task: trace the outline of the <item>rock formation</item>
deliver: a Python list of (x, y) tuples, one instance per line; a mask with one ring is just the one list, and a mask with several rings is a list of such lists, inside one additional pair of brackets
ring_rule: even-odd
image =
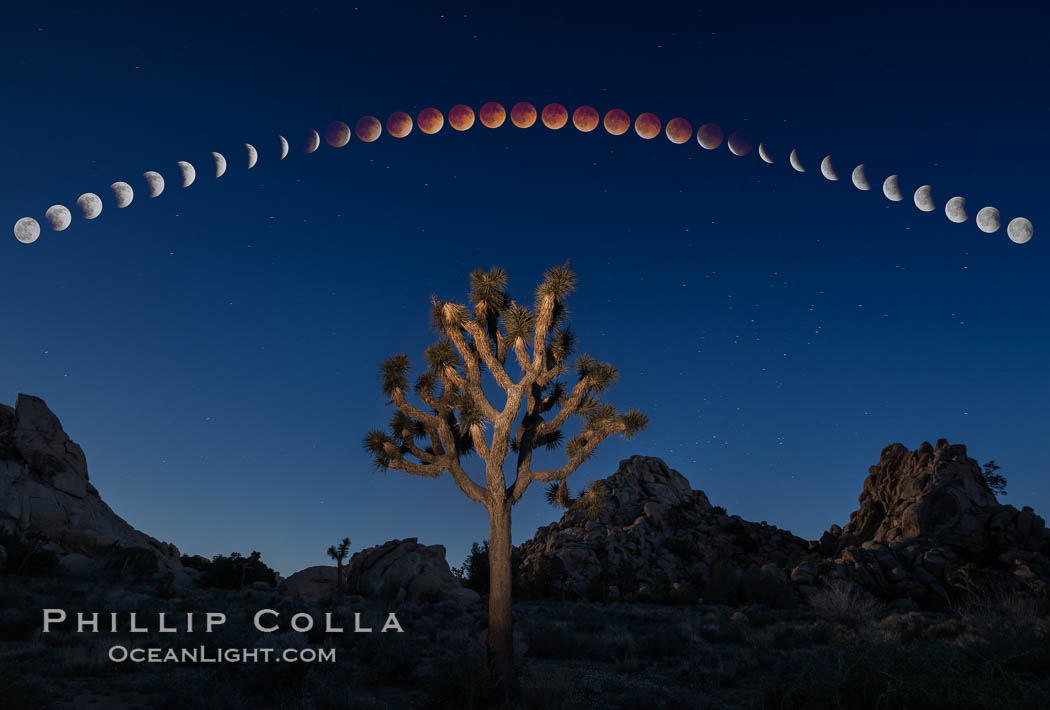
[(426, 546), (418, 543), (417, 538), (409, 538), (402, 540), (394, 540), (356, 553), (352, 556), (345, 569), (348, 592), (375, 598), (405, 600), (415, 603), (432, 602), (449, 598), (461, 604), (470, 604), (479, 601), (479, 596), (471, 590), (464, 588), (452, 573), (446, 560), (446, 551), (443, 545)]
[(284, 579), (279, 588), (281, 592), (289, 596), (303, 599), (307, 601), (313, 601), (337, 594), (337, 567), (328, 565), (319, 565), (306, 568), (295, 573)]

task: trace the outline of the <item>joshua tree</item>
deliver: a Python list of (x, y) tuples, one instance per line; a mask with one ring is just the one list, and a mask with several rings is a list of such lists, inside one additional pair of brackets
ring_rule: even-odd
[[(561, 483), (589, 458), (602, 441), (616, 433), (629, 438), (647, 425), (647, 417), (637, 410), (621, 414), (610, 404), (600, 403), (597, 396), (619, 379), (616, 368), (581, 353), (569, 367), (576, 339), (565, 323), (565, 299), (576, 289), (577, 277), (566, 265), (548, 269), (536, 291), (533, 308), (515, 303), (506, 292), (507, 278), (504, 269), (476, 270), (470, 276), (472, 307), (432, 297), (432, 325), (440, 338), (424, 352), (427, 367), (413, 387), (422, 407), (408, 401), (410, 359), (404, 353), (390, 357), (381, 368), (382, 390), (396, 410), (389, 423), (389, 431), (373, 430), (363, 440), (378, 470), (393, 468), (419, 476), (438, 477), (446, 470), (470, 500), (485, 507), (489, 515), (490, 590), (487, 641), (490, 668), (494, 673), (500, 700), (504, 702), (517, 690), (513, 650), (511, 603), (511, 506), (520, 500), (531, 482)], [(566, 462), (557, 468), (533, 470), (533, 453), (541, 447), (554, 451), (563, 444), (563, 429), (572, 414), (582, 418), (579, 431), (565, 441)], [(475, 451), (484, 464), (485, 486), (474, 481), (463, 468), (463, 458)], [(506, 402), (500, 408), (489, 399), (483, 371), (506, 393)], [(517, 455), (510, 471), (504, 470), (509, 451)], [(558, 378), (571, 372), (576, 382), (568, 386)], [(511, 353), (517, 368), (507, 368)]]
[(343, 563), (347, 556), (351, 542), (348, 537), (344, 537), (338, 546), (329, 546), (326, 553), (337, 563), (337, 590), (341, 591), (343, 587)]
[(983, 465), (982, 475), (989, 489), (995, 494), (1007, 495), (1006, 487), (1008, 482), (1005, 477), (997, 472), (1002, 468), (996, 464), (994, 460), (990, 460)]

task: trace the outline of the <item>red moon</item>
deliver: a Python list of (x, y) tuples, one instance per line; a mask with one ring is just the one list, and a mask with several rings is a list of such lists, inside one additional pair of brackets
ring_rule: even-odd
[(532, 126), (535, 122), (537, 118), (537, 112), (535, 108), (531, 103), (525, 102), (519, 102), (514, 105), (511, 110), (511, 120), (514, 125), (520, 128), (527, 128)]
[(723, 134), (722, 130), (717, 124), (711, 123), (706, 123), (700, 127), (697, 135), (697, 139), (700, 145), (704, 148), (710, 150), (716, 149), (721, 145), (723, 138)]
[(746, 138), (744, 134), (739, 131), (735, 131), (728, 137), (728, 146), (731, 152), (737, 156), (743, 156), (749, 154), (752, 148), (751, 142)]
[(479, 117), (482, 124), (488, 128), (498, 128), (506, 121), (506, 110), (500, 103), (494, 102), (487, 102), (481, 108), (479, 112)]
[(442, 113), (436, 108), (429, 107), (422, 110), (418, 115), (417, 122), (421, 131), (425, 134), (434, 134), (441, 130), (444, 124), (444, 118)]
[(413, 125), (412, 118), (406, 113), (402, 111), (396, 111), (389, 116), (386, 125), (387, 132), (395, 138), (401, 138), (405, 137), (411, 132)]
[(372, 142), (378, 139), (382, 130), (381, 122), (375, 116), (364, 116), (359, 119), (355, 125), (355, 133), (360, 140), (364, 142)]
[(637, 134), (644, 139), (651, 139), (655, 137), (659, 134), (661, 126), (661, 120), (653, 113), (646, 112), (641, 114), (636, 118), (635, 125), (635, 129)]
[(337, 148), (345, 146), (349, 141), (351, 137), (351, 132), (349, 126), (345, 123), (341, 121), (334, 121), (327, 126), (325, 132), (325, 140), (331, 146)]
[(672, 143), (679, 144), (687, 143), (692, 136), (692, 127), (688, 120), (680, 117), (677, 117), (670, 120), (667, 124), (665, 131), (666, 136)]
[(542, 122), (549, 129), (556, 130), (565, 126), (568, 120), (568, 113), (566, 107), (558, 103), (551, 103), (544, 108), (541, 115)]
[(593, 107), (585, 105), (579, 107), (574, 111), (572, 119), (575, 127), (582, 132), (591, 132), (598, 126), (599, 120), (599, 114)]
[(456, 131), (463, 131), (467, 130), (473, 126), (475, 119), (474, 111), (468, 106), (460, 104), (453, 107), (449, 112), (449, 123)]
[(605, 114), (604, 121), (604, 126), (608, 133), (612, 135), (622, 135), (630, 128), (631, 122), (629, 115), (624, 111), (620, 109), (612, 109)]

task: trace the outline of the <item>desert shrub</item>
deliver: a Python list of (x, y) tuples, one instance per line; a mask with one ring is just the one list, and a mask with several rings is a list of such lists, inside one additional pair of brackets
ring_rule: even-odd
[(713, 506), (712, 510), (711, 512), (717, 515), (723, 516), (727, 515), (727, 511), (725, 507), (721, 506)]
[(32, 577), (51, 577), (59, 575), (61, 571), (56, 553), (43, 547), (48, 541), (46, 537), (31, 532), (23, 536), (4, 534), (0, 535), (0, 543), (7, 551), (7, 560), (5, 569), (6, 573)]
[(568, 626), (542, 623), (533, 625), (526, 632), (528, 647), (527, 655), (536, 658), (556, 660), (610, 660), (610, 651), (599, 635), (580, 631)]
[(216, 555), (202, 576), (200, 581), (203, 586), (225, 589), (239, 589), (260, 580), (273, 587), (277, 573), (261, 561), (260, 552), (254, 551), (247, 557), (245, 557), (235, 551), (228, 556)]
[(487, 665), (480, 643), (477, 647), (471, 646), (457, 653), (442, 655), (433, 662), (429, 671), (425, 672), (420, 679), (427, 698), (425, 707), (436, 710), (446, 708), (461, 710), (474, 710), (489, 707), (495, 697), (496, 685)]
[(732, 606), (746, 606), (752, 604), (761, 604), (778, 609), (790, 608), (797, 603), (797, 598), (789, 581), (781, 575), (768, 574), (757, 568), (740, 569), (729, 567), (722, 567), (714, 572), (705, 584), (701, 595), (706, 602)]
[(635, 639), (635, 647), (638, 655), (645, 658), (663, 658), (687, 655), (690, 640), (678, 624), (658, 624), (644, 628), (634, 635)]
[[(487, 539), (480, 543), (474, 542), (469, 553), (461, 566), (451, 568), (452, 572), (464, 586), (480, 594), (488, 594), (490, 587), (489, 543)], [(518, 547), (512, 547), (511, 561), (512, 577), (512, 588), (515, 593), (522, 590), (523, 583), (520, 573), (520, 553)]]
[(560, 710), (567, 707), (574, 690), (574, 684), (570, 679), (558, 674), (544, 676), (534, 682), (522, 683), (520, 700), (524, 710)]
[(0, 668), (0, 705), (6, 710), (30, 710), (46, 706), (51, 695), (47, 688), (37, 683), (32, 682), (22, 673), (12, 668)]
[(834, 579), (813, 594), (809, 600), (810, 606), (819, 614), (829, 620), (855, 628), (871, 620), (882, 605), (852, 582), (841, 579)]
[(561, 559), (552, 555), (544, 555), (539, 558), (536, 565), (529, 570), (527, 574), (522, 575), (519, 586), (522, 598), (540, 599), (565, 598), (564, 583), (567, 577), (567, 572)]
[(158, 570), (157, 556), (150, 549), (142, 547), (124, 547), (115, 542), (105, 553), (101, 560), (103, 568), (110, 572), (119, 574), (123, 579), (133, 581), (141, 581), (149, 578)]

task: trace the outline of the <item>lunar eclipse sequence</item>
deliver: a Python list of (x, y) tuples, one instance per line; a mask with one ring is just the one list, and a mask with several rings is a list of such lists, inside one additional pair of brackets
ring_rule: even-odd
[[(485, 128), (496, 129), (509, 122), (517, 128), (531, 128), (538, 120), (549, 130), (559, 130), (570, 123), (581, 133), (593, 132), (601, 125), (608, 134), (618, 136), (627, 133), (632, 125), (631, 116), (621, 109), (610, 109), (602, 118), (595, 108), (587, 105), (576, 108), (570, 116), (568, 109), (560, 103), (550, 103), (540, 111), (530, 102), (515, 103), (508, 112), (501, 103), (487, 102), (476, 113), (470, 106), (459, 104), (449, 110), (446, 121), (454, 131), (468, 131), (478, 120)], [(633, 119), (634, 132), (643, 139), (652, 140), (662, 132), (674, 144), (685, 144), (694, 137), (693, 125), (685, 118), (675, 117), (663, 125), (659, 116), (644, 111)], [(359, 141), (368, 143), (379, 140), (385, 126), (376, 116), (362, 116), (352, 128), (342, 121), (334, 121), (325, 128), (323, 141), (333, 148), (343, 148), (356, 136)], [(385, 122), (386, 133), (395, 138), (406, 138), (417, 125), (422, 133), (431, 135), (443, 130), (446, 118), (439, 109), (428, 107), (419, 112), (415, 120), (407, 113), (395, 110)], [(715, 150), (724, 143), (734, 156), (747, 156), (753, 151), (753, 143), (745, 133), (736, 130), (726, 137), (718, 124), (704, 123), (695, 131), (695, 140), (705, 150)], [(1035, 232), (1032, 223), (1024, 217), (1016, 217), (1007, 224), (1006, 234), (1013, 243), (1022, 244), (1030, 240)], [(55, 204), (47, 209), (43, 220), (55, 231), (63, 231), (72, 224), (72, 213), (65, 205)], [(40, 223), (32, 217), (23, 217), (14, 224), (14, 234), (18, 241), (27, 244), (35, 242), (40, 236)], [(102, 213), (103, 203), (99, 195), (89, 192), (77, 197), (76, 204), (84, 219), (95, 219)], [(975, 222), (982, 232), (992, 234), (1001, 228), (1000, 211), (987, 205), (977, 212)], [(954, 196), (944, 204), (945, 215), (954, 224), (969, 220), (965, 197)], [(135, 190), (128, 182), (116, 181), (110, 187), (116, 208), (125, 208), (134, 201)], [(931, 212), (937, 209), (930, 185), (923, 185), (914, 190), (913, 201), (919, 211)], [(166, 187), (163, 176), (155, 171), (147, 171), (142, 175), (150, 198), (160, 197)], [(899, 202), (906, 198), (895, 173), (883, 180), (882, 191), (887, 200)], [(196, 168), (188, 161), (176, 161), (182, 188), (189, 188), (196, 180)], [(850, 178), (857, 190), (870, 191), (872, 187), (864, 163), (853, 168)], [(830, 154), (819, 163), (820, 174), (829, 181), (838, 181), (840, 177)], [(317, 130), (309, 130), (303, 142), (303, 153), (310, 154), (319, 149), (323, 138)], [(226, 173), (228, 162), (224, 155), (212, 151), (215, 179)], [(787, 161), (796, 172), (807, 172), (797, 150), (792, 148)], [(251, 169), (258, 161), (259, 153), (255, 146), (245, 142), (247, 168)], [(763, 162), (772, 165), (775, 161), (767, 146), (759, 141), (756, 151)], [(279, 134), (276, 149), (282, 161), (289, 154), (289, 141)]]

